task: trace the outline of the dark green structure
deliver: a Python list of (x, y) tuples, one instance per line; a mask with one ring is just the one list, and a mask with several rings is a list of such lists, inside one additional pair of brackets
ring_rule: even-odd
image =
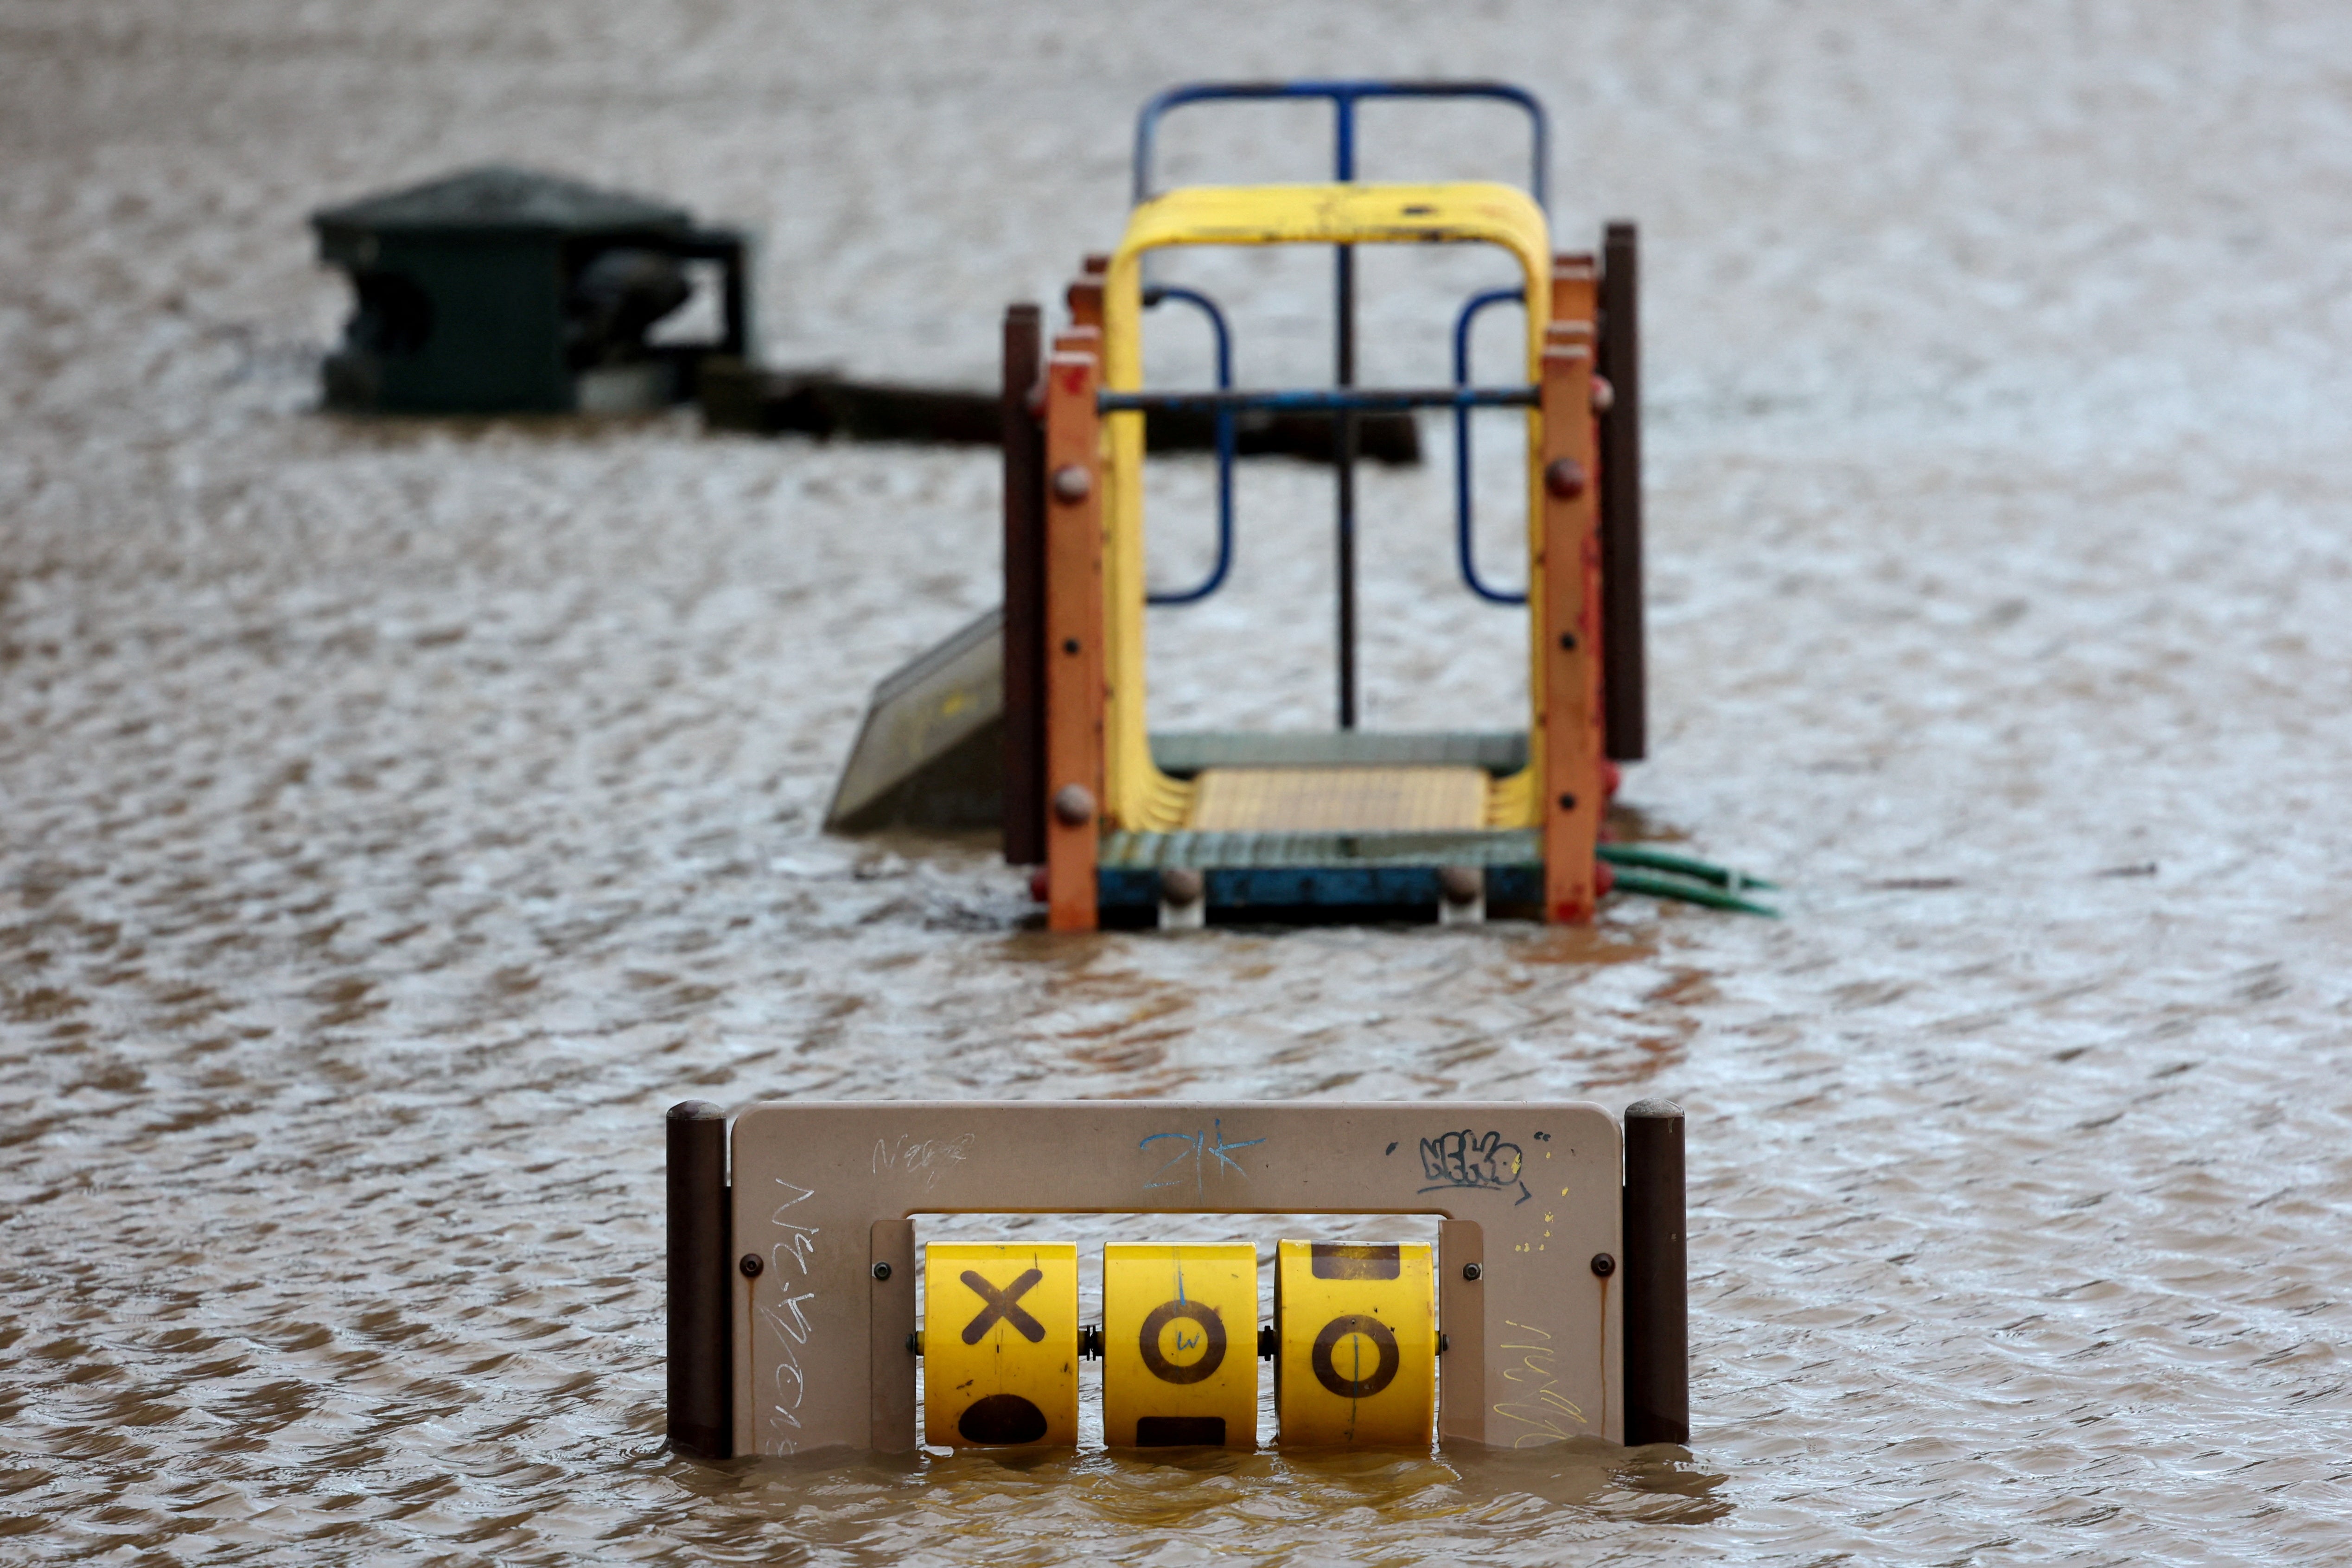
[[(350, 273), (358, 300), (342, 345), (324, 363), (326, 402), (336, 408), (419, 413), (617, 411), (658, 406), (692, 397), (702, 358), (714, 353), (743, 357), (751, 334), (743, 236), (698, 228), (685, 209), (545, 174), (494, 164), (313, 214), (322, 260)], [(712, 343), (650, 344), (649, 330), (690, 297), (686, 262), (714, 261), (721, 268), (723, 336)]]

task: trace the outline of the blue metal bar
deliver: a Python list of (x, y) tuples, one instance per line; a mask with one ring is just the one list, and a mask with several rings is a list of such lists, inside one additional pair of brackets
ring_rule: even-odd
[[(1333, 419), (1335, 499), (1337, 717), (1339, 730), (1353, 731), (1357, 719), (1357, 550), (1355, 468), (1359, 431), (1354, 413), (1343, 411)], [(1334, 247), (1335, 386), (1345, 389), (1354, 386), (1356, 338), (1354, 253), (1350, 245)], [(1342, 93), (1333, 97), (1335, 177), (1344, 184), (1355, 177), (1355, 97)]]
[(1539, 389), (1532, 385), (1433, 388), (1339, 388), (1165, 392), (1102, 392), (1097, 395), (1097, 411), (1108, 414), (1160, 409), (1234, 410), (1260, 409), (1297, 412), (1386, 411), (1429, 407), (1533, 407), (1538, 404)]
[[(1190, 590), (1147, 595), (1148, 605), (1180, 605), (1203, 600), (1221, 587), (1230, 570), (1234, 551), (1234, 465), (1236, 447), (1234, 410), (1220, 406), (1213, 415), (1219, 480), (1217, 548), (1213, 568), (1203, 582)], [(1147, 310), (1169, 299), (1192, 305), (1206, 314), (1214, 337), (1216, 385), (1223, 392), (1232, 386), (1231, 339), (1228, 325), (1219, 307), (1206, 296), (1188, 289), (1160, 286), (1147, 290), (1142, 300)]]
[[(1456, 444), (1455, 468), (1457, 554), (1460, 572), (1466, 584), (1482, 600), (1507, 605), (1526, 605), (1527, 593), (1497, 590), (1487, 586), (1478, 575), (1475, 559), (1471, 466), (1471, 408), (1464, 405), (1454, 410)], [(1525, 304), (1524, 289), (1487, 290), (1473, 297), (1464, 307), (1454, 325), (1453, 343), (1454, 382), (1459, 387), (1470, 384), (1470, 333), (1475, 316), (1489, 306), (1506, 302)]]
[[(1319, 98), (1352, 105), (1355, 100), (1381, 98), (1480, 99), (1510, 103), (1521, 109), (1529, 118), (1531, 137), (1530, 195), (1548, 210), (1549, 142), (1548, 121), (1540, 103), (1528, 89), (1493, 80), (1307, 79), (1284, 82), (1207, 82), (1188, 84), (1167, 89), (1149, 100), (1139, 112), (1134, 147), (1133, 199), (1139, 204), (1152, 197), (1152, 163), (1159, 122), (1168, 112), (1185, 104), (1219, 100), (1255, 100)], [(1354, 178), (1351, 144), (1340, 179)]]

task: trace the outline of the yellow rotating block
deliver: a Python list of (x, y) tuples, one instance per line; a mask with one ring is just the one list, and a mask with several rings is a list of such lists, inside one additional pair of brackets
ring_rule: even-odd
[(1432, 1440), (1435, 1399), (1435, 1321), (1432, 1249), (1427, 1245), (1345, 1246), (1285, 1240), (1278, 1244), (1276, 1307), (1279, 1343), (1276, 1377), (1280, 1442), (1287, 1446), (1363, 1445), (1422, 1447)]
[(939, 1446), (1072, 1445), (1077, 1439), (1077, 1256), (1075, 1245), (995, 1246), (932, 1244), (927, 1247), (924, 1352), (925, 1441)]
[(1108, 1245), (1104, 1261), (1103, 1401), (1105, 1443), (1112, 1447), (1218, 1446), (1248, 1449), (1255, 1447), (1257, 1371), (1257, 1277), (1255, 1247), (1249, 1245), (1174, 1246)]

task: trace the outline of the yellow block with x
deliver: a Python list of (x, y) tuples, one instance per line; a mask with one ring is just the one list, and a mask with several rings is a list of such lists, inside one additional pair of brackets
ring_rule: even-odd
[(1257, 1278), (1255, 1248), (1246, 1244), (1209, 1246), (1110, 1245), (1104, 1253), (1103, 1405), (1105, 1443), (1115, 1447), (1199, 1446), (1252, 1448), (1255, 1446), (1257, 1377)]
[(1280, 1441), (1286, 1446), (1372, 1446), (1425, 1447), (1432, 1440), (1434, 1418), (1436, 1330), (1432, 1249), (1426, 1245), (1340, 1245), (1283, 1240), (1277, 1249), (1276, 1298), (1277, 1332), (1276, 1401)]
[(932, 1243), (927, 1248), (923, 1330), (925, 1442), (937, 1446), (1072, 1445), (1077, 1440), (1079, 1336), (1076, 1247), (1069, 1244), (1001, 1246)]

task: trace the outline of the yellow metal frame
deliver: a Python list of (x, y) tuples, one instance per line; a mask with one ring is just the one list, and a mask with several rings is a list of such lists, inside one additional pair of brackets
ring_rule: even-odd
[[(1173, 191), (1135, 207), (1104, 281), (1104, 385), (1109, 391), (1141, 391), (1141, 256), (1151, 248), (1189, 245), (1488, 243), (1508, 250), (1521, 265), (1527, 293), (1527, 382), (1539, 381), (1550, 302), (1551, 255), (1544, 214), (1526, 194), (1498, 183), (1350, 184), (1189, 188)], [(1171, 831), (1185, 826), (1192, 786), (1161, 773), (1150, 760), (1146, 715), (1142, 413), (1122, 411), (1104, 418), (1103, 570), (1105, 665), (1105, 816), (1109, 826), (1138, 831)], [(1529, 761), (1526, 770), (1496, 782), (1488, 794), (1487, 826), (1536, 826), (1540, 817), (1533, 780), (1543, 777), (1544, 727), (1532, 717), (1543, 711), (1546, 659), (1534, 607), (1544, 603), (1541, 563), (1542, 426), (1539, 411), (1528, 413), (1530, 669)]]

